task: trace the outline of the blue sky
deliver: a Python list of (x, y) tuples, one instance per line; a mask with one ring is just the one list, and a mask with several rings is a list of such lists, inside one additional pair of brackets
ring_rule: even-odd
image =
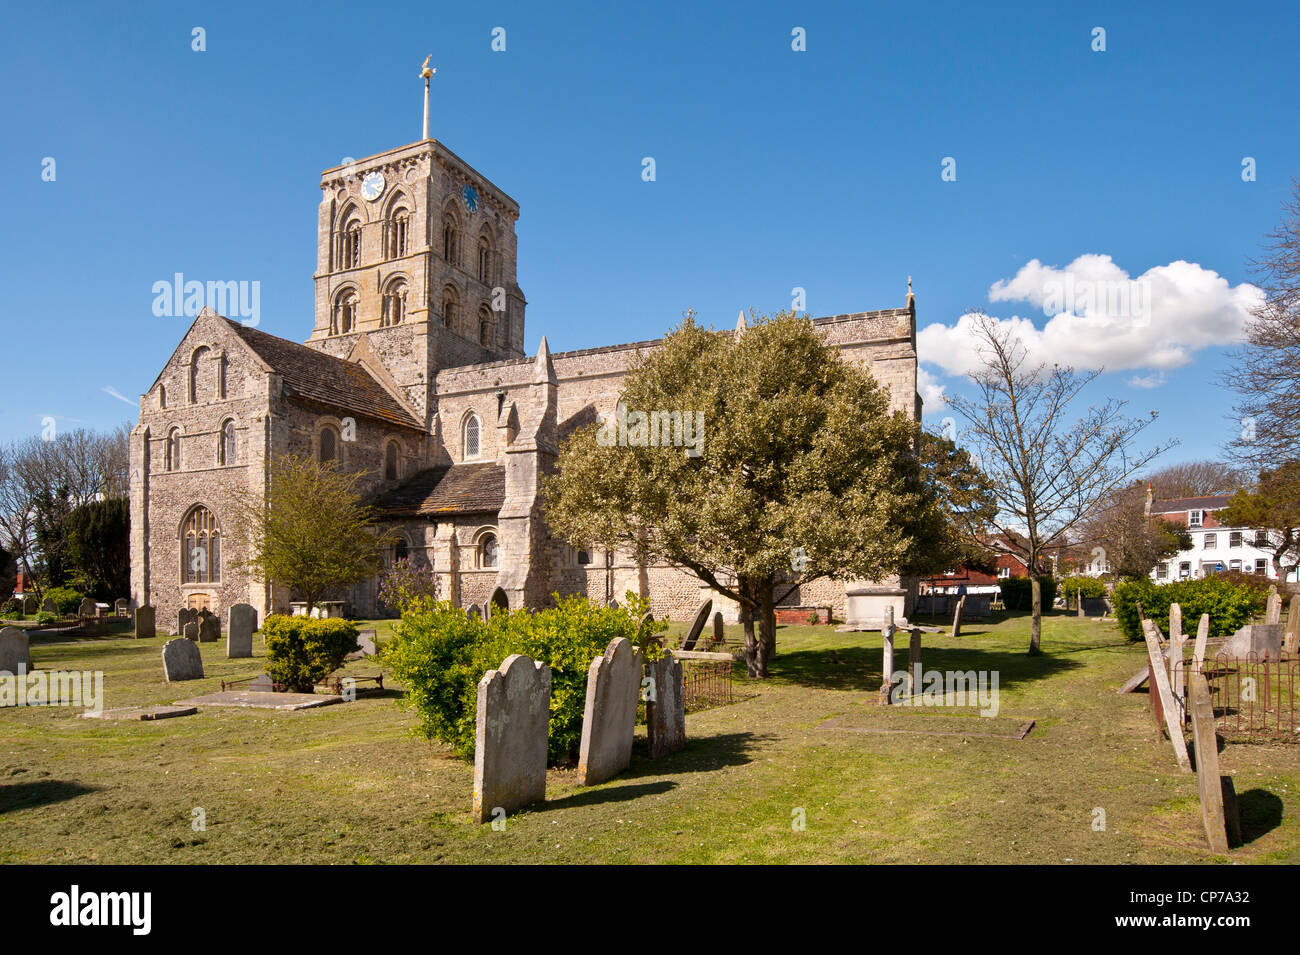
[[(960, 389), (958, 317), (974, 306), (1045, 329), (1050, 317), (1031, 300), (989, 301), (990, 287), (1020, 278), (1013, 292), (1084, 261), (1155, 281), (1148, 338), (1059, 323), (1042, 337), (1065, 358), (1124, 365), (1102, 376), (1087, 396), (1129, 398), (1133, 413), (1161, 412), (1147, 440), (1181, 439), (1165, 462), (1215, 455), (1238, 428), (1217, 377), (1250, 289), (1239, 289), (1300, 165), (1300, 127), (1293, 121), (1295, 5), (1060, 3), (838, 5), (787, 3), (253, 5), (174, 3), (9, 8), (0, 40), (7, 147), (0, 154), (9, 224), (0, 236), (6, 293), (0, 304), (6, 347), (2, 441), (39, 431), (46, 415), (66, 426), (108, 427), (135, 417), (134, 409), (189, 321), (152, 315), (152, 284), (180, 272), (197, 279), (260, 281), (262, 330), (301, 341), (311, 330), (316, 217), (321, 169), (419, 139), (422, 59), (430, 52), (437, 70), (430, 131), (519, 201), (519, 280), (528, 298), (526, 348), (534, 350), (543, 333), (557, 350), (657, 337), (692, 306), (706, 323), (732, 326), (740, 308), (778, 311), (801, 286), (813, 315), (901, 306), (911, 274), (923, 330), (922, 360), (933, 388)], [(491, 51), (492, 28), (506, 28), (506, 52)], [(943, 157), (956, 159), (957, 181), (941, 180)], [(206, 52), (191, 50), (192, 28), (206, 30)], [(641, 180), (644, 156), (655, 157), (656, 182)], [(793, 28), (805, 28), (807, 51), (791, 50)], [(1256, 181), (1242, 181), (1242, 157), (1255, 159)], [(1093, 28), (1105, 28), (1106, 52), (1093, 51)], [(44, 158), (55, 159), (56, 181), (41, 181)], [(926, 422), (937, 428), (944, 411), (932, 401)]]

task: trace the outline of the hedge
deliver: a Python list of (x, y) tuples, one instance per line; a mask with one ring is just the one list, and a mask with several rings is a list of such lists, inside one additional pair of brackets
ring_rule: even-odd
[(339, 668), (348, 654), (358, 649), (356, 625), (348, 621), (335, 618), (313, 618), (272, 614), (266, 618), (264, 629), (267, 652), (266, 672), (275, 683), (284, 685), (299, 692), (311, 692), (314, 685)]
[(1211, 575), (1203, 578), (1183, 580), (1164, 584), (1156, 584), (1147, 579), (1124, 580), (1116, 588), (1112, 597), (1120, 630), (1131, 642), (1143, 639), (1137, 603), (1141, 602), (1143, 613), (1160, 627), (1161, 632), (1167, 636), (1170, 605), (1175, 602), (1180, 605), (1185, 633), (1195, 634), (1201, 614), (1210, 614), (1210, 638), (1228, 637), (1263, 612), (1267, 600), (1263, 592), (1248, 584), (1236, 584), (1218, 575)]
[[(998, 583), (1001, 589), (1002, 598), (1007, 609), (1028, 611), (1032, 609), (1031, 578), (1018, 576), (999, 579)], [(1056, 580), (1050, 576), (1044, 576), (1040, 578), (1041, 588), (1041, 606), (1045, 611), (1052, 608), (1056, 592)]]

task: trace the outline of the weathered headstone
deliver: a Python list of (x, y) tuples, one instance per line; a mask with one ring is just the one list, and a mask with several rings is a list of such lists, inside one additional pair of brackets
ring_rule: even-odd
[(893, 659), (894, 655), (894, 636), (896, 630), (894, 620), (894, 609), (892, 605), (885, 605), (884, 610), (884, 621), (881, 628), (882, 638), (882, 683), (879, 693), (881, 705), (889, 705), (892, 699), (894, 683), (893, 677), (894, 671)]
[(205, 613), (200, 615), (198, 624), (199, 642), (217, 642), (220, 637), (220, 618), (213, 614)]
[(1289, 605), (1284, 641), (1284, 648), (1288, 655), (1295, 655), (1300, 649), (1300, 595), (1293, 595)]
[(642, 671), (642, 655), (626, 638), (618, 637), (611, 641), (604, 654), (595, 658), (589, 668), (581, 738), (578, 774), (581, 785), (593, 785), (615, 776), (629, 765), (634, 734)]
[(1144, 635), (1147, 644), (1151, 678), (1150, 691), (1157, 693), (1165, 728), (1169, 734), (1180, 770), (1187, 773), (1191, 770), (1182, 723), (1177, 721), (1175, 706), (1170, 685), (1166, 661), (1160, 644), (1157, 627), (1151, 621), (1144, 621)]
[(253, 633), (257, 630), (257, 610), (247, 603), (236, 603), (231, 606), (228, 612), (227, 635), (227, 658), (244, 658), (252, 656)]
[(37, 604), (35, 597), (31, 595), (24, 595), (21, 604), (21, 612), (25, 616), (36, 612)]
[(712, 598), (705, 600), (698, 609), (681, 648), (688, 651), (693, 649), (704, 627), (708, 621), (710, 612), (712, 608)]
[(725, 642), (725, 634), (723, 617), (721, 611), (714, 612), (712, 625), (713, 631), (713, 644), (721, 644)]
[(917, 682), (921, 664), (921, 637), (922, 631), (918, 628), (910, 629), (908, 676), (908, 686), (909, 696), (915, 696), (917, 692)]
[(1170, 613), (1170, 638), (1169, 651), (1171, 686), (1176, 708), (1176, 717), (1181, 725), (1186, 725), (1186, 694), (1185, 681), (1186, 673), (1185, 650), (1185, 636), (1182, 629), (1181, 606), (1176, 602), (1171, 604)]
[(130, 601), (125, 598), (118, 598), (114, 604), (114, 614), (118, 617), (130, 617)]
[(0, 672), (17, 675), (21, 664), (25, 671), (30, 671), (32, 667), (30, 655), (29, 637), (25, 631), (16, 627), (6, 627), (0, 630)]
[(1267, 659), (1275, 661), (1279, 659), (1282, 643), (1281, 624), (1255, 624), (1242, 627), (1224, 643), (1219, 653), (1231, 658), (1244, 660), (1252, 654), (1259, 660)]
[(492, 822), (498, 809), (506, 813), (544, 799), (545, 793), (551, 678), (548, 666), (516, 653), (508, 657), (498, 669), (488, 671), (478, 683), (474, 769), (473, 816), (477, 823)]
[(184, 624), (183, 638), (196, 643), (199, 642), (199, 623), (192, 621)]
[[(204, 678), (204, 673), (201, 656), (197, 645), (193, 640), (182, 638), (175, 638), (164, 644), (162, 650), (162, 658), (165, 678), (167, 682), (175, 682)], [(197, 628), (197, 624), (187, 624), (187, 628), (192, 627)]]
[(52, 598), (46, 596), (41, 605), (41, 612), (45, 612), (53, 614), (57, 614), (57, 608)]
[(78, 617), (83, 619), (94, 618), (98, 617), (98, 610), (95, 601), (87, 597), (80, 602), (78, 610)]
[(156, 633), (155, 620), (155, 611), (153, 606), (146, 604), (137, 608), (135, 612), (135, 637), (138, 639), (154, 637)]
[(473, 604), (468, 608), (467, 613), (470, 616), (476, 618), (481, 618), (481, 613), (477, 604)]
[(1168, 632), (1171, 640), (1177, 635), (1182, 635), (1182, 622), (1181, 605), (1175, 602), (1170, 604), (1169, 619), (1169, 628)]
[(355, 660), (375, 656), (377, 652), (377, 631), (373, 629), (358, 630), (357, 639), (358, 649), (347, 655), (345, 660)]
[(965, 594), (958, 599), (954, 614), (951, 635), (954, 639), (960, 636), (961, 622), (965, 601)]
[(1208, 613), (1203, 613), (1200, 619), (1193, 653), (1193, 669), (1197, 672), (1201, 671), (1205, 657), (1210, 625), (1210, 618)]
[(651, 759), (664, 756), (683, 748), (685, 741), (684, 677), (682, 663), (670, 654), (666, 654), (662, 658), (646, 665), (646, 675), (649, 681), (645, 693), (647, 733)]
[(1265, 618), (1265, 624), (1275, 624), (1280, 623), (1281, 615), (1281, 598), (1275, 584), (1269, 588), (1267, 599)]
[(1226, 853), (1229, 849), (1223, 795), (1223, 782), (1220, 775), (1215, 724), (1208, 684), (1203, 676), (1198, 673), (1192, 675), (1190, 683), (1190, 713), (1193, 731), (1197, 778), (1204, 826), (1210, 850), (1214, 852)]
[(197, 623), (198, 619), (198, 613), (197, 609), (191, 608), (182, 608), (178, 610), (176, 635), (183, 635), (185, 632), (185, 628), (188, 623)]

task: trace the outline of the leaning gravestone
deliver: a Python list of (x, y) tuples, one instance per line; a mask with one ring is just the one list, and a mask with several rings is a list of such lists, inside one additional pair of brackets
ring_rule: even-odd
[(662, 658), (646, 665), (646, 675), (650, 681), (645, 689), (647, 734), (651, 759), (665, 756), (682, 748), (685, 743), (684, 681), (682, 662), (668, 653)]
[(1229, 850), (1224, 800), (1224, 780), (1220, 775), (1215, 724), (1208, 683), (1201, 674), (1193, 673), (1190, 680), (1190, 700), (1189, 711), (1193, 728), (1197, 778), (1204, 826), (1210, 850), (1214, 852), (1225, 853)]
[(135, 612), (135, 635), (137, 639), (154, 637), (156, 632), (155, 623), (155, 611), (151, 605), (146, 604), (137, 608)]
[(81, 602), (78, 609), (78, 617), (83, 619), (90, 618), (98, 618), (98, 611), (96, 603), (87, 596)]
[(24, 672), (32, 670), (28, 635), (22, 629), (15, 627), (7, 627), (0, 630), (0, 672), (16, 675), (22, 666)]
[(1150, 666), (1151, 684), (1150, 690), (1155, 692), (1163, 722), (1172, 743), (1180, 769), (1184, 772), (1191, 772), (1182, 722), (1178, 719), (1170, 683), (1166, 657), (1160, 644), (1158, 627), (1150, 621), (1143, 621), (1144, 634), (1148, 650), (1148, 661)]
[[(175, 682), (204, 678), (204, 673), (201, 656), (196, 643), (190, 639), (176, 638), (165, 643), (162, 649), (162, 658), (165, 678), (167, 682)], [(187, 628), (192, 626), (198, 627), (194, 624), (188, 624)]]
[(712, 598), (705, 600), (699, 607), (681, 648), (688, 651), (693, 649), (708, 620), (712, 605)]
[(962, 595), (957, 602), (953, 620), (951, 635), (955, 639), (960, 636), (962, 616), (966, 597)]
[(215, 614), (205, 613), (200, 615), (198, 626), (200, 642), (215, 642), (219, 641), (220, 635), (220, 620)]
[(189, 622), (184, 625), (184, 630), (183, 637), (195, 643), (199, 642), (199, 624), (196, 622)]
[(1253, 653), (1257, 659), (1278, 660), (1280, 656), (1282, 636), (1280, 623), (1247, 625), (1241, 628), (1226, 641), (1219, 652), (1224, 656), (1244, 660)]
[(227, 637), (227, 658), (243, 658), (252, 656), (252, 637), (257, 628), (257, 610), (247, 603), (238, 603), (231, 606), (228, 612)]
[(53, 614), (57, 614), (57, 608), (52, 598), (46, 597), (41, 605), (41, 612), (44, 612)]
[(498, 808), (507, 813), (545, 798), (545, 793), (551, 678), (548, 666), (515, 653), (505, 659), (500, 668), (488, 671), (478, 683), (474, 767), (473, 818), (479, 824), (492, 821)]
[(1300, 651), (1300, 595), (1293, 595), (1288, 611), (1284, 642), (1284, 648), (1289, 655), (1293, 655)]
[(615, 776), (629, 765), (634, 734), (642, 671), (642, 655), (626, 638), (618, 637), (611, 641), (604, 654), (595, 658), (589, 668), (580, 749), (579, 780), (582, 785), (593, 785)]
[(179, 636), (184, 634), (186, 625), (190, 623), (197, 623), (198, 619), (198, 610), (191, 608), (182, 608), (178, 611), (176, 632)]
[(1193, 669), (1197, 672), (1201, 671), (1205, 657), (1210, 626), (1210, 618), (1208, 613), (1203, 613), (1198, 624), (1198, 629), (1194, 645), (1193, 660)]

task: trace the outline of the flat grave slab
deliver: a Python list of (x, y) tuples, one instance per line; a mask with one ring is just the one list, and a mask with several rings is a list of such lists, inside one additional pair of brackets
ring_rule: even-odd
[(335, 704), (342, 702), (342, 696), (293, 693), (281, 693), (252, 690), (227, 690), (176, 702), (176, 706), (217, 706), (282, 710), (300, 710)]
[(159, 705), (155, 706), (135, 706), (105, 709), (97, 713), (88, 711), (81, 714), (83, 718), (110, 720), (122, 720), (151, 721), (197, 714), (197, 708), (193, 706), (177, 705)]
[[(848, 714), (823, 721), (817, 726), (817, 730), (890, 735), (954, 736), (960, 737), (1023, 740), (1035, 726), (1036, 721), (997, 717), (920, 716), (888, 720)], [(891, 711), (904, 709), (900, 707), (890, 707)]]

